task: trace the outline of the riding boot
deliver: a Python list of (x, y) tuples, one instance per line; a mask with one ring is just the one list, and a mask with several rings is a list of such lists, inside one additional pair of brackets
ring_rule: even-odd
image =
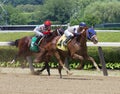
[(40, 40), (42, 37), (43, 36), (39, 36), (35, 42), (34, 45), (39, 47), (39, 44), (38, 44)]
[(73, 36), (68, 36), (67, 38), (63, 43), (64, 46), (67, 46), (68, 41), (73, 38), (71, 37)]

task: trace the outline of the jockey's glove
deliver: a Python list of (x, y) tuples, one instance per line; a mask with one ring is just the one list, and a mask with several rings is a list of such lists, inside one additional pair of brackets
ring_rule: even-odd
[(80, 36), (80, 33), (74, 33), (74, 35), (75, 37)]

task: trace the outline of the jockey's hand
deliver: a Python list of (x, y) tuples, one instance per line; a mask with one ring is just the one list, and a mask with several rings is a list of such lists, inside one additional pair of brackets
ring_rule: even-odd
[(74, 33), (74, 35), (75, 37), (80, 36), (80, 33)]
[(54, 32), (52, 31), (54, 30), (50, 30), (50, 33)]

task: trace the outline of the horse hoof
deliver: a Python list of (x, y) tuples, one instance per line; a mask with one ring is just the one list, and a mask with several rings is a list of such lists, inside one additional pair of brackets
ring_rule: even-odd
[(39, 75), (39, 73), (38, 72), (34, 72), (33, 76), (34, 75)]
[(78, 67), (75, 69), (79, 70), (82, 70), (83, 67)]
[(98, 69), (96, 70), (99, 72), (102, 70)]
[(41, 75), (43, 73), (38, 70), (34, 72), (34, 75)]
[(37, 59), (35, 59), (34, 62), (37, 63), (40, 61)]
[(35, 75), (35, 72), (31, 72), (32, 75)]
[(68, 73), (68, 75), (73, 75), (73, 73)]

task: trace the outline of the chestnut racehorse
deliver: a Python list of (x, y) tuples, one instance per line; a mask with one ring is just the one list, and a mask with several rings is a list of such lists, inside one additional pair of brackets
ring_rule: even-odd
[[(60, 38), (60, 36), (55, 37), (53, 40), (46, 45), (44, 47), (45, 50), (42, 52), (38, 54), (40, 55), (38, 55), (36, 60), (35, 58), (35, 62), (37, 62), (41, 61), (42, 57), (43, 56), (44, 56), (46, 52), (49, 53), (53, 53), (55, 57), (56, 57), (59, 62), (59, 66), (58, 69), (60, 76), (60, 78), (62, 78), (61, 69), (64, 68), (68, 74), (71, 74), (69, 70), (64, 66), (64, 61), (67, 56), (69, 56), (74, 59), (77, 59), (81, 61), (81, 64), (83, 64), (83, 60), (88, 60), (92, 61), (92, 62), (98, 71), (99, 70), (100, 70), (96, 63), (94, 59), (88, 55), (87, 46), (86, 41), (87, 43), (87, 38), (90, 39), (95, 45), (98, 41), (97, 38), (96, 33), (93, 28), (89, 28), (85, 27), (83, 28), (79, 27), (78, 32), (79, 32), (79, 36), (75, 37), (68, 43), (67, 47), (67, 51), (64, 51), (58, 48), (59, 47), (55, 45), (58, 45), (58, 42)], [(61, 45), (63, 45), (62, 43)], [(79, 67), (81, 67), (80, 65)]]
[[(61, 27), (57, 27), (51, 34), (47, 35), (45, 35), (45, 37), (41, 40), (39, 48), (40, 50), (40, 52), (37, 52), (37, 53), (30, 50), (30, 47), (32, 36), (26, 36), (20, 39), (14, 40), (16, 41), (11, 42), (11, 45), (13, 45), (17, 47), (18, 47), (18, 52), (14, 58), (11, 63), (14, 63), (16, 59), (16, 58), (21, 57), (22, 57), (28, 60), (29, 66), (32, 74), (36, 74), (36, 72), (34, 72), (34, 69), (32, 63), (31, 56), (34, 55), (36, 56), (43, 51), (45, 50), (43, 49), (45, 45), (51, 41), (54, 37), (59, 36), (62, 34), (63, 34), (62, 28)], [(50, 59), (51, 54), (50, 56), (50, 54), (46, 54), (46, 56), (42, 57), (42, 61), (45, 62), (45, 67), (44, 67), (40, 70), (39, 71), (39, 72), (45, 69), (46, 67), (47, 69), (48, 75), (50, 75), (50, 71), (48, 63)]]

